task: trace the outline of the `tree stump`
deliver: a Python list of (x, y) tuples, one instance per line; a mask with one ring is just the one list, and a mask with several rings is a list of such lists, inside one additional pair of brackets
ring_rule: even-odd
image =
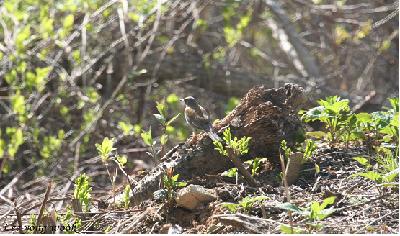
[[(285, 139), (289, 147), (298, 140), (300, 141), (304, 137), (302, 125), (297, 113), (301, 106), (306, 100), (301, 87), (294, 84), (286, 84), (285, 86), (277, 89), (267, 89), (262, 86), (251, 89), (241, 100), (238, 106), (217, 124), (213, 128), (220, 134), (229, 126), (233, 136), (240, 137), (245, 136), (252, 137), (249, 147), (249, 152), (240, 158), (246, 160), (258, 157), (265, 157), (269, 159), (272, 164), (279, 166), (279, 150), (281, 140)], [(158, 190), (162, 176), (165, 172), (166, 168), (174, 167), (174, 172), (180, 174), (180, 180), (188, 180), (196, 176), (203, 176), (206, 174), (215, 174), (232, 167), (233, 165), (227, 158), (222, 156), (215, 150), (212, 141), (205, 133), (199, 135), (198, 142), (192, 146), (186, 143), (178, 145), (169, 151), (161, 160), (160, 164), (134, 186), (131, 186), (133, 190), (132, 203), (137, 204), (144, 200), (151, 198), (154, 191)]]

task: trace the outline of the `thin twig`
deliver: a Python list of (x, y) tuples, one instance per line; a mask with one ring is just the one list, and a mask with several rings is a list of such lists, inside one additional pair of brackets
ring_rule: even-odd
[[(279, 150), (279, 154), (282, 171), (282, 174), (284, 186), (286, 198), (287, 202), (291, 203), (290, 192), (288, 186), (288, 184), (286, 176), (286, 170), (284, 158), (282, 154), (281, 155), (281, 150)], [(293, 232), (293, 221), (292, 212), (289, 210), (288, 212), (289, 220), (291, 231), (292, 234)]]
[(227, 150), (228, 154), (228, 157), (232, 162), (238, 170), (244, 177), (249, 184), (253, 187), (257, 187), (258, 185), (258, 184), (251, 174), (249, 172), (244, 166), (243, 164), (237, 157), (232, 149), (228, 148)]
[(16, 213), (18, 225), (18, 229), (20, 234), (23, 234), (22, 218), (20, 213), (18, 209), (16, 200), (14, 200), (14, 209)]
[[(40, 208), (39, 214), (36, 221), (36, 226), (38, 226), (40, 225), (40, 222), (42, 218), (44, 211), (47, 200), (48, 200), (51, 189), (52, 184), (51, 183), (50, 181), (47, 188), (47, 189), (45, 193), (45, 195)], [(34, 233), (38, 233), (37, 232), (38, 227), (36, 227), (35, 231), (34, 232)]]

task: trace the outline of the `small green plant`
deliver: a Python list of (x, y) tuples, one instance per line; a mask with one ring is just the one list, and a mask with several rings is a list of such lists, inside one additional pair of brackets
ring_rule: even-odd
[(281, 224), (280, 227), (280, 229), (281, 233), (288, 234), (302, 234), (306, 233), (306, 230), (298, 227), (292, 227), (289, 225), (285, 224)]
[(368, 159), (362, 157), (358, 157), (354, 158), (357, 162), (361, 164), (367, 171), (358, 173), (352, 175), (353, 177), (360, 176), (364, 178), (368, 179), (382, 185), (384, 187), (395, 187), (399, 185), (395, 181), (399, 175), (399, 171), (398, 154), (397, 155), (398, 148), (397, 147), (394, 154), (392, 150), (382, 147), (378, 148), (377, 158), (376, 156), (377, 165), (373, 166), (369, 163)]
[(179, 113), (171, 118), (169, 119), (167, 119), (167, 107), (164, 101), (160, 101), (162, 102), (157, 102), (157, 103), (156, 107), (159, 113), (158, 114), (154, 114), (155, 117), (160, 123), (163, 127), (164, 129), (169, 125), (175, 121), (180, 115), (180, 113)]
[(301, 208), (296, 206), (296, 205), (287, 202), (276, 206), (278, 208), (294, 212), (304, 216), (308, 219), (312, 221), (322, 220), (326, 218), (332, 214), (335, 210), (333, 207), (327, 208), (328, 206), (333, 204), (335, 200), (336, 196), (332, 196), (323, 200), (323, 202), (321, 203), (314, 201), (311, 202), (309, 207), (305, 208)]
[(327, 208), (328, 205), (332, 205), (334, 202), (336, 197), (335, 196), (331, 196), (323, 200), (323, 201), (321, 204), (315, 201), (312, 202), (310, 206), (310, 211), (308, 215), (309, 219), (314, 220), (322, 220), (326, 218), (332, 214), (335, 211), (333, 207)]
[(292, 149), (291, 148), (287, 146), (287, 144), (286, 140), (282, 140), (280, 146), (283, 151), (284, 156), (286, 159), (290, 157), (293, 153)]
[(84, 173), (83, 173), (75, 180), (74, 191), (74, 199), (77, 199), (81, 205), (82, 206), (84, 206), (83, 210), (87, 211), (89, 210), (89, 206), (91, 197), (91, 193), (92, 189), (90, 186), (90, 184), (89, 177)]
[(242, 209), (245, 213), (249, 213), (255, 203), (260, 202), (267, 200), (268, 200), (268, 197), (266, 196), (258, 196), (252, 197), (248, 196), (244, 198), (237, 203), (223, 203), (222, 206), (227, 209), (232, 213), (235, 213)]
[(306, 122), (316, 121), (317, 120), (325, 124), (325, 127), (327, 131), (327, 137), (328, 141), (332, 144), (338, 141), (340, 135), (344, 132), (343, 129), (348, 125), (349, 121), (354, 119), (348, 120), (351, 114), (349, 104), (349, 100), (345, 99), (342, 100), (339, 96), (331, 96), (323, 100), (319, 100), (318, 102), (320, 106), (314, 107), (306, 112), (302, 111), (299, 113), (302, 114), (302, 119)]
[(241, 155), (248, 153), (249, 149), (249, 143), (252, 137), (243, 137), (239, 139), (236, 137), (232, 137), (232, 135), (229, 127), (223, 131), (223, 140), (225, 141), (225, 145), (220, 141), (216, 140), (213, 142), (215, 150), (217, 150), (221, 155), (226, 156), (230, 159), (235, 166), (248, 182), (254, 186), (258, 186), (252, 175), (247, 171), (238, 157)]
[(62, 217), (61, 218), (61, 223), (64, 227), (65, 231), (62, 233), (72, 234), (77, 233), (81, 227), (82, 225), (82, 221), (80, 218), (76, 217), (74, 217), (74, 215), (70, 206), (67, 206), (65, 215)]
[(122, 131), (123, 135), (127, 136), (128, 135), (132, 135), (134, 130), (134, 125), (131, 124), (127, 122), (120, 121), (119, 123), (118, 121), (118, 128)]
[(306, 139), (308, 140), (305, 140), (305, 146), (303, 154), (303, 161), (311, 159), (313, 155), (317, 148), (317, 147), (314, 141), (310, 139)]
[(254, 159), (246, 161), (244, 162), (248, 164), (249, 164), (251, 168), (251, 172), (252, 176), (255, 176), (258, 172), (260, 170), (261, 164), (263, 161), (267, 160), (267, 158), (254, 158)]
[[(282, 209), (292, 212), (296, 213), (305, 217), (310, 223), (306, 225), (310, 234), (314, 230), (318, 230), (323, 226), (319, 222), (330, 216), (336, 210), (332, 207), (327, 207), (335, 203), (336, 196), (332, 196), (325, 199), (320, 203), (316, 201), (312, 201), (309, 206), (305, 208), (301, 208), (293, 204), (288, 202), (280, 204), (275, 207)], [(280, 230), (282, 231), (294, 233), (294, 231), (304, 231), (300, 228), (293, 228), (288, 231), (287, 226)]]
[[(115, 141), (114, 138), (110, 139), (107, 137), (105, 137), (102, 142), (101, 144), (95, 144), (96, 147), (104, 165), (106, 166), (107, 173), (112, 184), (113, 195), (114, 199), (114, 204), (115, 202), (115, 183), (118, 169), (115, 169), (115, 172), (111, 173), (109, 169), (109, 162), (111, 158), (112, 152), (117, 149), (113, 147)], [(121, 157), (119, 157), (119, 161), (117, 161), (118, 165), (120, 160), (122, 162), (125, 160)]]
[(129, 184), (127, 184), (124, 189), (123, 196), (123, 204), (125, 209), (128, 209), (129, 207), (130, 201), (130, 197), (131, 189)]
[(231, 177), (231, 178), (236, 176), (237, 174), (237, 168), (232, 168), (228, 169), (229, 170), (223, 172), (221, 175), (222, 176), (224, 176)]
[[(159, 113), (157, 114), (153, 114), (157, 120), (158, 120), (162, 127), (162, 133), (160, 137), (161, 150), (160, 151), (160, 156), (163, 156), (165, 153), (165, 145), (167, 144), (169, 137), (167, 133), (167, 130), (170, 125), (180, 116), (180, 112), (176, 115), (169, 119), (167, 119), (167, 106), (164, 100), (160, 101), (162, 102), (157, 102), (157, 103), (156, 107)], [(170, 99), (171, 101), (171, 97), (167, 97)]]
[(124, 168), (126, 163), (127, 163), (127, 156), (125, 155), (119, 156), (121, 155), (116, 155), (116, 161), (118, 165), (122, 168)]
[(398, 143), (399, 137), (399, 107), (398, 98), (393, 98), (389, 100), (391, 107), (384, 107), (384, 110), (371, 113), (362, 113), (356, 114), (357, 122), (357, 130), (362, 133), (368, 144), (372, 149), (379, 145), (381, 141), (385, 142), (389, 142)]
[(99, 154), (101, 158), (104, 163), (108, 163), (107, 162), (112, 153), (112, 151), (116, 150), (113, 146), (113, 145), (115, 141), (112, 137), (112, 139), (110, 139), (107, 137), (105, 137), (102, 142), (101, 144), (95, 144), (96, 147)]
[(213, 142), (216, 150), (221, 154), (225, 156), (228, 156), (228, 152), (232, 153), (237, 156), (242, 155), (248, 153), (249, 149), (248, 145), (251, 139), (251, 137), (243, 137), (239, 140), (236, 136), (232, 138), (232, 135), (229, 127), (223, 131), (223, 140), (225, 141), (226, 145), (224, 146), (221, 141), (217, 140)]
[(188, 184), (185, 182), (178, 181), (179, 177), (179, 174), (174, 175), (174, 171), (173, 168), (169, 168), (166, 170), (166, 174), (163, 177), (163, 185), (165, 190), (166, 188), (167, 192), (167, 202), (171, 204), (174, 198), (175, 190), (176, 189), (180, 187), (184, 187)]
[(154, 139), (153, 141), (151, 126), (148, 131), (142, 131), (141, 136), (144, 143), (144, 144), (150, 148), (150, 152), (147, 152), (148, 155), (153, 158), (153, 159), (156, 163), (158, 162), (157, 155), (156, 146), (156, 142)]

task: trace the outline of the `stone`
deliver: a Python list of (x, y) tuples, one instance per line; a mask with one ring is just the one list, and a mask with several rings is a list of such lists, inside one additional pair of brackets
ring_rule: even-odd
[(179, 190), (176, 197), (177, 206), (182, 207), (186, 209), (193, 210), (205, 204), (215, 200), (217, 199), (217, 195), (215, 191), (216, 190), (206, 189), (202, 186), (196, 185), (191, 185)]

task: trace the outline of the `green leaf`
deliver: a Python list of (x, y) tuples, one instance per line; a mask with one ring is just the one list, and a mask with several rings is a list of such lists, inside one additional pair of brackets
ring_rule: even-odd
[(39, 67), (35, 69), (35, 73), (27, 71), (26, 76), (27, 85), (34, 88), (40, 92), (41, 92), (44, 90), (46, 82), (46, 80), (51, 70), (51, 67), (48, 67), (40, 68)]
[(60, 150), (64, 136), (64, 132), (63, 130), (59, 130), (57, 137), (52, 135), (51, 135), (44, 137), (43, 142), (43, 146), (41, 150), (40, 151), (41, 156), (46, 159), (47, 159), (53, 155)]
[(229, 170), (225, 171), (221, 174), (221, 176), (234, 177), (235, 177), (238, 172), (237, 173), (237, 168), (230, 168)]
[(392, 117), (394, 118), (390, 121), (390, 125), (391, 125), (398, 128), (399, 126), (399, 114), (398, 112)]
[(165, 125), (167, 126), (174, 122), (180, 115), (180, 113), (179, 113), (176, 115), (168, 121)]
[(397, 97), (392, 98), (388, 99), (391, 105), (391, 109), (395, 112), (399, 112), (399, 98)]
[(166, 114), (166, 107), (164, 101), (160, 102), (155, 102), (157, 103), (156, 107), (159, 113), (163, 118), (164, 116), (164, 120), (165, 120)]
[(223, 207), (227, 209), (232, 213), (236, 213), (238, 209), (239, 205), (238, 204), (230, 203), (222, 203), (222, 207)]
[(226, 156), (227, 156), (227, 152), (224, 148), (221, 142), (216, 140), (214, 142), (213, 140), (214, 148), (214, 149), (218, 151), (221, 155)]
[(274, 207), (276, 207), (280, 209), (281, 209), (294, 212), (298, 213), (302, 213), (304, 211), (295, 205), (291, 203), (287, 202), (281, 204), (280, 204), (279, 204)]
[(153, 114), (158, 121), (163, 125), (165, 125), (165, 123), (166, 121), (164, 116), (160, 114)]
[(20, 115), (24, 115), (26, 111), (25, 105), (26, 103), (25, 98), (22, 94), (21, 96), (19, 89), (15, 94), (11, 96), (11, 103), (14, 114), (15, 113)]
[(368, 159), (365, 158), (360, 156), (361, 157), (354, 157), (353, 159), (357, 161), (357, 162), (366, 167), (368, 166), (369, 167), (370, 165)]
[(122, 131), (124, 135), (130, 135), (134, 128), (134, 126), (132, 124), (121, 121), (119, 123), (118, 121), (118, 126), (121, 131)]
[(371, 114), (367, 113), (359, 113), (357, 114), (356, 115), (357, 121), (361, 123), (368, 123), (372, 121), (372, 117)]
[(6, 127), (6, 133), (10, 140), (10, 141), (8, 145), (8, 153), (12, 159), (14, 157), (18, 150), (20, 145), (22, 145), (24, 142), (24, 138), (23, 133), (21, 128), (10, 127)]
[(18, 51), (25, 49), (25, 45), (24, 44), (27, 39), (29, 39), (30, 35), (31, 35), (30, 26), (31, 25), (26, 25), (25, 27), (21, 28), (21, 29), (18, 33), (16, 37), (15, 43)]
[(116, 158), (117, 161), (123, 168), (127, 162), (127, 156), (125, 155), (119, 156), (119, 154)]
[(310, 139), (306, 139), (308, 140), (305, 140), (306, 145), (303, 156), (303, 159), (306, 160), (311, 158), (314, 152), (317, 148), (317, 147), (314, 141)]
[(39, 30), (42, 36), (42, 38), (46, 39), (53, 34), (54, 29), (53, 25), (54, 21), (55, 20), (47, 17), (43, 17), (45, 18), (42, 18), (40, 23)]
[(288, 234), (302, 234), (306, 233), (306, 230), (304, 229), (293, 227), (293, 229), (290, 225), (282, 224), (281, 223), (280, 228), (281, 233)]
[(70, 14), (66, 16), (63, 21), (63, 28), (68, 29), (70, 29), (74, 24), (74, 15), (72, 14)]
[(151, 126), (147, 132), (146, 131), (142, 131), (141, 136), (144, 142), (147, 146), (153, 146), (154, 144), (154, 140), (153, 142), (151, 131)]
[(167, 143), (168, 139), (168, 135), (164, 134), (160, 137), (160, 141), (161, 145), (165, 145)]
[(172, 93), (173, 94), (168, 95), (166, 99), (166, 102), (169, 104), (177, 104), (175, 103), (179, 102), (179, 98), (176, 94)]
[(318, 164), (315, 164), (315, 169), (317, 175), (320, 171), (320, 168)]
[(97, 103), (100, 98), (100, 96), (96, 89), (92, 87), (87, 87), (85, 93), (88, 98), (89, 98), (89, 102), (91, 102), (93, 104)]
[(11, 85), (16, 81), (17, 77), (17, 71), (14, 69), (12, 70), (8, 73), (5, 76), (5, 81), (10, 85)]
[(184, 187), (188, 184), (186, 182), (176, 182), (176, 187)]
[(124, 207), (125, 209), (129, 208), (130, 201), (131, 189), (129, 184), (127, 184), (124, 189), (123, 197)]
[(353, 174), (353, 176), (360, 176), (371, 180), (376, 182), (381, 183), (382, 181), (382, 175), (380, 173), (373, 171), (370, 171), (366, 172)]
[(135, 124), (133, 127), (135, 133), (137, 134), (141, 133), (142, 129), (141, 130), (141, 125), (139, 124)]
[(111, 153), (111, 152), (115, 150), (115, 148), (113, 148), (114, 140), (114, 138), (110, 139), (107, 137), (105, 137), (102, 142), (101, 144), (95, 144), (96, 148), (97, 148), (98, 152), (101, 157), (103, 161), (107, 161), (109, 156)]
[(223, 139), (224, 139), (226, 143), (230, 143), (232, 138), (231, 131), (230, 132), (230, 127), (228, 127), (228, 128), (224, 130), (223, 135)]
[(315, 220), (323, 220), (335, 211), (333, 208), (325, 209), (327, 206), (333, 204), (336, 198), (334, 195), (323, 200), (322, 204), (321, 205), (317, 202), (313, 201), (311, 204), (310, 209), (309, 218)]
[(329, 205), (330, 205), (334, 204), (336, 197), (337, 196), (331, 196), (329, 197), (324, 199), (320, 207), (322, 208), (320, 209), (324, 209)]

